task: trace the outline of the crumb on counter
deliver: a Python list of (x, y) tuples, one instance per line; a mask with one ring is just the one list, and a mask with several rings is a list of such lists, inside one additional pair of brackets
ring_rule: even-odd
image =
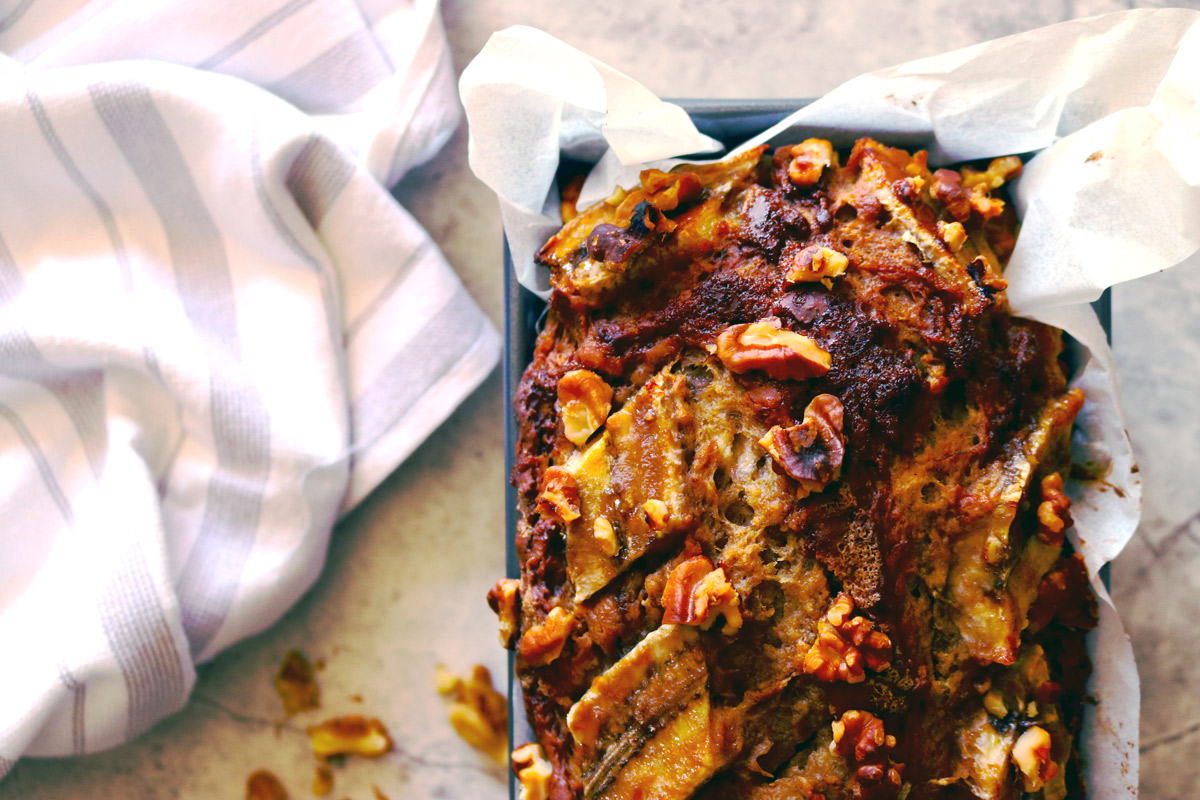
[(250, 775), (246, 784), (246, 800), (288, 800), (288, 794), (276, 776), (267, 770), (259, 770)]
[(290, 717), (307, 710), (320, 708), (320, 692), (314, 676), (314, 667), (300, 650), (292, 649), (286, 654), (274, 680), (276, 690), (283, 704), (286, 715)]

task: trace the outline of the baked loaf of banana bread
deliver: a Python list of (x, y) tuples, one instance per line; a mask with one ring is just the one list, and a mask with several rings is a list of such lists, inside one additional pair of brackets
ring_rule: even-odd
[(929, 171), (924, 151), (912, 155), (865, 138), (840, 156), (827, 141), (811, 139), (794, 146), (746, 151), (714, 164), (644, 171), (639, 185), (580, 212), (564, 202), (565, 225), (538, 254), (553, 276), (548, 318), (517, 394), (520, 580), (502, 580), (489, 596), (516, 664), (535, 741), (512, 755), (526, 797), (643, 800), (677, 798), (1056, 798), (1084, 796), (1077, 742), (1089, 664), (1083, 637), (1096, 623), (1096, 604), (1081, 560), (1063, 539), (1071, 521), (1062, 482), (1070, 466), (1070, 433), (1083, 396), (1067, 386), (1060, 331), (1009, 314), (1002, 268), (1016, 241), (1016, 218), (997, 191), (1022, 168), (1014, 156), (974, 169)]

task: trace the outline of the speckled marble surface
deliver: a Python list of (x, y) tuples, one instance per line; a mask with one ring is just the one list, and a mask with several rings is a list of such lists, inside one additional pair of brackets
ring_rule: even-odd
[[(263, 767), (280, 775), (293, 798), (311, 797), (313, 763), (302, 727), (331, 714), (366, 713), (383, 718), (397, 742), (396, 753), (374, 762), (354, 761), (335, 771), (333, 798), (373, 799), (372, 784), (390, 798), (505, 798), (504, 772), (455, 738), (432, 686), (433, 667), (439, 661), (459, 670), (481, 661), (502, 677), (505, 663), (483, 595), (503, 569), (503, 389), (497, 372), (335, 533), (329, 562), (318, 584), (280, 624), (204, 666), (189, 707), (135, 742), (115, 750), (77, 760), (24, 761), (0, 787), (0, 800), (241, 798), (247, 775)], [(800, 2), (693, 0), (588, 3), (557, 0), (447, 0), (443, 11), (457, 66), (461, 70), (494, 30), (518, 23), (535, 25), (635, 76), (664, 96), (795, 97), (819, 95), (856, 73), (1066, 19), (1127, 8), (1114, 0), (1017, 0), (962, 4), (949, 0)], [(1160, 274), (1114, 291), (1114, 337), (1132, 434), (1146, 486), (1144, 520), (1138, 535), (1114, 566), (1113, 593), (1134, 642), (1142, 677), (1142, 797), (1160, 800), (1196, 797), (1200, 787), (1200, 632), (1200, 362), (1200, 272), (1200, 266)], [(462, 129), (436, 161), (407, 178), (396, 194), (430, 231), (484, 309), (501, 324), (500, 224), (495, 204), (466, 167), (466, 133)], [(270, 680), (284, 653), (295, 646), (326, 662), (319, 678), (325, 707), (277, 728), (281, 710)], [(443, 555), (452, 550), (458, 559), (452, 569)], [(1200, 8), (1200, 0), (1173, 4)]]

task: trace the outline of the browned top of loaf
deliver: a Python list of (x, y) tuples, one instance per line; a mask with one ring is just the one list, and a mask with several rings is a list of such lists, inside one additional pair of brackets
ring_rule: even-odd
[(716, 164), (643, 172), (641, 185), (573, 216), (538, 256), (552, 271), (551, 313), (517, 393), (520, 589), (507, 595), (528, 715), (553, 770), (545, 788), (555, 798), (853, 798), (1062, 797), (1081, 792), (1074, 746), (1088, 664), (1082, 632), (1094, 625), (1095, 607), (1080, 561), (1063, 546), (1070, 428), (1083, 399), (1065, 385), (1060, 331), (1009, 315), (1001, 275), (1016, 234), (1015, 217), (994, 191), (1021, 169), (1018, 159), (997, 159), (987, 169), (929, 172), (924, 158), (863, 139), (844, 160), (819, 139), (767, 153), (760, 148)]

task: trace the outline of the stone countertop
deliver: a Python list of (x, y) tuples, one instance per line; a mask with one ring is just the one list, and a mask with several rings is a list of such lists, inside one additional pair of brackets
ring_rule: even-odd
[[(332, 797), (373, 800), (372, 786), (392, 798), (505, 798), (505, 772), (459, 741), (431, 684), (436, 662), (460, 671), (484, 662), (502, 683), (506, 665), (484, 594), (504, 568), (503, 386), (498, 371), (336, 531), (325, 572), (313, 590), (278, 625), (204, 665), (188, 707), (135, 742), (105, 753), (71, 760), (24, 760), (0, 787), (0, 800), (241, 798), (250, 772), (268, 768), (282, 779), (293, 798), (310, 797), (314, 766), (303, 727), (328, 716), (357, 713), (381, 717), (396, 739), (396, 753), (375, 761), (354, 760), (336, 771)], [(801, 2), (693, 0), (565, 2), (561, 0), (445, 0), (443, 11), (457, 69), (461, 70), (493, 31), (517, 23), (538, 26), (641, 80), (659, 95), (679, 97), (816, 97), (857, 73), (1063, 20), (1153, 3), (1100, 0), (1017, 0), (966, 5), (948, 0)], [(1200, 268), (1166, 272), (1114, 290), (1113, 336), (1133, 438), (1146, 488), (1142, 529), (1113, 567), (1113, 594), (1135, 646), (1142, 677), (1142, 797), (1154, 800), (1194, 796), (1200, 773), (1200, 638), (1193, 623), (1200, 611)], [(406, 178), (395, 194), (430, 232), (486, 312), (502, 326), (501, 230), (495, 200), (466, 168), (466, 131), (461, 129), (437, 160)], [(324, 708), (283, 724), (271, 680), (286, 650), (298, 647), (326, 666), (318, 673)], [(449, 548), (459, 556), (453, 569), (439, 555)], [(1174, 4), (1200, 9), (1200, 0)]]

